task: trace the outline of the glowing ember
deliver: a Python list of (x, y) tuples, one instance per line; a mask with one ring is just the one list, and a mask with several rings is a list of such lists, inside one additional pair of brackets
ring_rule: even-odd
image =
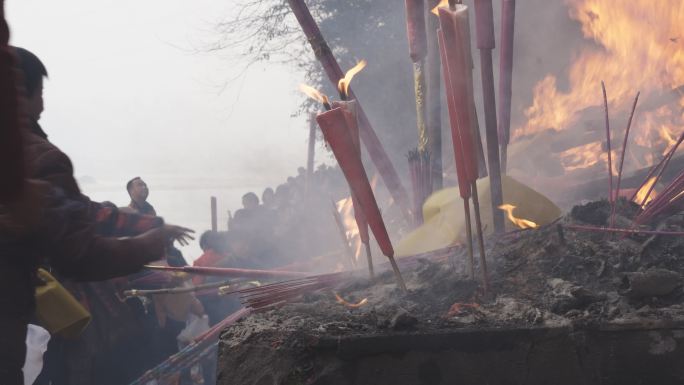
[(431, 13), (438, 16), (439, 14), (438, 8), (444, 8), (449, 6), (449, 0), (441, 0), (440, 3), (431, 10)]
[(343, 78), (339, 80), (338, 85), (338, 89), (342, 95), (348, 96), (348, 92), (349, 86), (354, 76), (358, 73), (365, 67), (367, 63), (365, 60), (360, 60), (355, 66), (348, 70)]
[(351, 308), (358, 308), (368, 303), (368, 298), (365, 298), (360, 301), (356, 303), (351, 303), (343, 299), (339, 294), (335, 293), (334, 293), (336, 300), (338, 303)]
[(473, 310), (477, 309), (481, 306), (480, 305), (476, 303), (454, 303), (450, 308), (448, 312), (447, 313), (447, 317), (452, 317), (457, 316), (461, 313), (466, 309), (473, 309)]
[(301, 84), (300, 83), (299, 90), (305, 94), (309, 97), (323, 104), (329, 104), (329, 100), (327, 96), (316, 89), (312, 87), (305, 84)]
[[(649, 179), (640, 189), (637, 193), (633, 201), (638, 204), (645, 200), (647, 194), (656, 181), (657, 178), (654, 176)], [(656, 192), (652, 191), (650, 195), (646, 201), (642, 206), (643, 207), (656, 197)]]
[(518, 218), (513, 215), (513, 210), (517, 207), (510, 204), (504, 204), (500, 206), (499, 205), (499, 209), (505, 211), (509, 220), (518, 227), (522, 229), (534, 229), (539, 226), (534, 222), (526, 219)]

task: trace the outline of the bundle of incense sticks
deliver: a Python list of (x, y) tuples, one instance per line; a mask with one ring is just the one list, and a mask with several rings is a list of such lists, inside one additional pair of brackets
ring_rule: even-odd
[(242, 308), (210, 328), (207, 332), (195, 338), (193, 342), (155, 367), (133, 382), (129, 385), (145, 385), (153, 381), (166, 379), (188, 368), (196, 363), (207, 354), (207, 351), (212, 351), (218, 341), (219, 334), (227, 327), (250, 314), (250, 310), (246, 308)]
[(406, 286), (394, 258), (394, 250), (366, 173), (353, 140), (347, 117), (343, 108), (339, 106), (316, 116), (317, 120), (325, 138), (338, 162), (358, 204), (364, 212), (369, 226), (384, 255), (389, 259), (392, 264), (398, 285), (406, 292)]
[(243, 305), (248, 308), (255, 310), (261, 310), (277, 306), (292, 300), (303, 294), (334, 286), (351, 276), (350, 272), (344, 273), (335, 273), (316, 276), (266, 285), (254, 288), (239, 290), (237, 292)]
[(407, 155), (411, 180), (413, 189), (413, 199), (414, 221), (417, 226), (423, 223), (422, 207), (424, 202), (432, 194), (432, 182), (431, 158), (429, 151), (421, 151), (416, 149), (411, 151)]
[(470, 35), (469, 30), (468, 7), (460, 4), (453, 7), (439, 7), (440, 29), (438, 34), (449, 114), (459, 187), (459, 192), (464, 204), (464, 208), (471, 275), (474, 279), (474, 263), (469, 199), (473, 199), (481, 262), (482, 274), (485, 291), (489, 289), (484, 244), (479, 207), (479, 199), (477, 191), (478, 163), (475, 150), (477, 147), (473, 130), (474, 126), (473, 122), (476, 117), (474, 111), (474, 100), (472, 92), (472, 61), (470, 53)]
[(671, 148), (664, 156), (659, 163), (654, 166), (649, 172), (640, 186), (636, 189), (634, 194), (630, 200), (635, 201), (638, 193), (650, 180), (657, 172), (657, 174), (649, 189), (641, 202), (635, 202), (643, 207), (646, 203), (654, 190), (655, 186), (660, 180), (665, 170), (668, 166), (672, 158), (684, 139), (684, 133), (682, 133), (675, 144)]
[(235, 278), (283, 278), (302, 277), (307, 275), (308, 273), (277, 270), (260, 270), (250, 269), (228, 268), (201, 267), (191, 266), (177, 267), (157, 266), (146, 265), (146, 269), (171, 272), (183, 272), (193, 274), (230, 277)]
[(684, 170), (678, 176), (655, 197), (635, 219), (635, 225), (645, 224), (675, 213), (681, 211), (684, 200)]

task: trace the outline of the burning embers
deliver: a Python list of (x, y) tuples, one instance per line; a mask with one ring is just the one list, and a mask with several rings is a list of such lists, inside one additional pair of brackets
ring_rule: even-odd
[[(641, 115), (635, 119), (633, 136), (636, 145), (631, 147), (625, 162), (633, 169), (651, 166), (675, 141), (684, 123), (682, 89), (684, 78), (684, 2), (676, 1), (615, 0), (611, 1), (587, 0), (568, 0), (569, 15), (581, 24), (584, 37), (591, 42), (586, 44), (569, 68), (567, 92), (561, 88), (556, 76), (548, 75), (535, 86), (532, 105), (525, 111), (526, 123), (514, 130), (514, 137), (532, 136), (551, 129), (556, 131), (571, 130), (576, 134), (564, 141), (569, 142), (589, 133), (599, 134), (600, 119), (595, 119), (591, 112), (603, 105), (597, 86), (603, 80), (610, 89), (609, 107), (616, 111), (628, 111), (635, 88), (642, 92)], [(607, 158), (599, 155), (603, 151), (595, 151), (602, 142), (599, 135), (560, 155), (566, 173), (594, 167), (599, 164), (605, 167)]]

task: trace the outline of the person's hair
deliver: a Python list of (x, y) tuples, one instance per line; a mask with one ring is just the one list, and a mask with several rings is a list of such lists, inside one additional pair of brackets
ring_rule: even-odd
[(19, 68), (22, 72), (24, 79), (24, 85), (28, 97), (32, 97), (41, 83), (43, 78), (48, 76), (47, 69), (40, 59), (34, 54), (23, 48), (15, 47), (15, 50), (19, 59)]
[(249, 192), (245, 194), (244, 194), (242, 198), (244, 200), (249, 199), (255, 201), (258, 205), (259, 201), (259, 197), (253, 192)]
[(128, 190), (129, 194), (133, 186), (134, 181), (142, 179), (138, 176), (133, 178), (127, 182), (126, 186), (127, 192)]
[(274, 188), (268, 187), (263, 191), (262, 196), (262, 200), (268, 194), (272, 194), (274, 195), (275, 193), (273, 189)]
[(217, 231), (208, 230), (203, 233), (202, 234), (199, 239), (199, 245), (202, 250), (211, 249), (218, 252), (219, 244), (220, 237)]

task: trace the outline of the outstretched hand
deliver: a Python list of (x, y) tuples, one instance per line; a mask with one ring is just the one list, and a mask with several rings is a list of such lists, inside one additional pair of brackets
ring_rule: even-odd
[(190, 240), (194, 240), (195, 239), (191, 234), (195, 233), (195, 231), (191, 229), (179, 226), (167, 224), (163, 226), (164, 233), (170, 238), (178, 242), (182, 246), (188, 245)]

